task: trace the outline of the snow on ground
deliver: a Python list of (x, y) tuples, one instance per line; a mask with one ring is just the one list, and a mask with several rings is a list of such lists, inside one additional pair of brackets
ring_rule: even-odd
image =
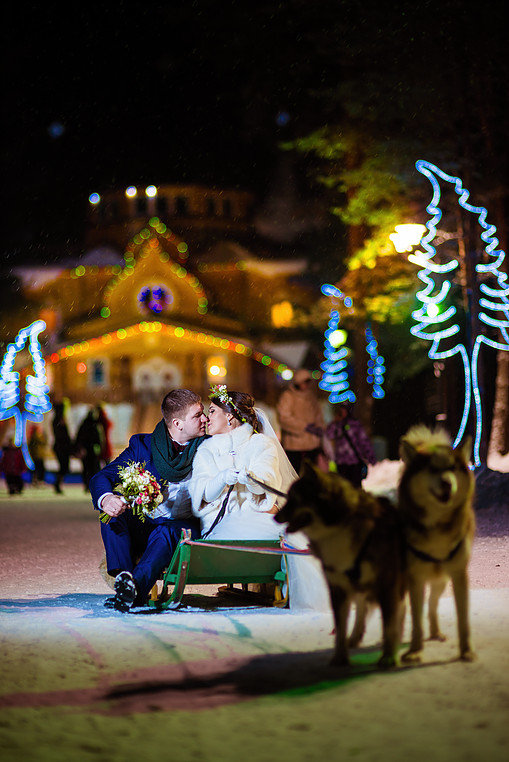
[[(354, 652), (351, 672), (328, 667), (333, 641), (330, 614), (297, 613), (271, 608), (235, 607), (212, 597), (216, 588), (194, 588), (185, 609), (178, 612), (121, 614), (102, 608), (109, 591), (96, 569), (103, 555), (96, 515), (81, 487), (66, 484), (64, 496), (56, 496), (49, 487), (28, 488), (22, 496), (0, 495), (2, 534), (0, 549), (0, 611), (2, 656), (0, 744), (3, 760), (65, 761), (98, 760), (125, 762), (132, 760), (213, 761), (359, 760), (472, 761), (507, 759), (509, 581), (509, 511), (488, 506), (477, 512), (478, 531), (471, 564), (471, 621), (478, 660), (472, 664), (458, 663), (454, 602), (449, 590), (440, 603), (441, 618), (448, 642), (426, 644), (423, 665), (380, 674), (374, 667), (379, 653), (380, 622), (377, 613), (370, 619), (364, 643)], [(399, 463), (383, 462), (370, 471), (366, 485), (388, 490), (396, 485)]]

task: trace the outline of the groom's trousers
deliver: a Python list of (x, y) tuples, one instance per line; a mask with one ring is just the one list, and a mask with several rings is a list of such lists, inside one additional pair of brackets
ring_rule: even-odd
[(200, 524), (198, 519), (161, 519), (140, 521), (129, 509), (107, 523), (101, 523), (101, 533), (105, 549), (108, 573), (115, 576), (121, 571), (128, 571), (132, 573), (138, 592), (136, 604), (141, 606), (145, 603), (149, 593), (162, 571), (170, 562), (181, 536), (182, 529), (190, 529), (192, 538), (200, 537)]

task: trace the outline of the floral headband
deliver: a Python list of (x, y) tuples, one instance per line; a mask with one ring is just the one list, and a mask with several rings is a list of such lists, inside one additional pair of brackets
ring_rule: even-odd
[(231, 406), (242, 423), (244, 423), (248, 420), (241, 413), (239, 409), (232, 399), (228, 393), (227, 385), (215, 385), (211, 386), (209, 395), (209, 399), (216, 398), (220, 400), (223, 404), (227, 404)]

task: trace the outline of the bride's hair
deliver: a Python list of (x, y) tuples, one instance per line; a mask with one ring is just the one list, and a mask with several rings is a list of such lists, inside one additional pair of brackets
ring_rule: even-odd
[(238, 420), (242, 423), (246, 422), (250, 424), (256, 432), (260, 432), (262, 427), (254, 409), (255, 401), (252, 395), (245, 393), (228, 390), (228, 402), (218, 396), (211, 396), (210, 398), (213, 403), (224, 411), (230, 413)]

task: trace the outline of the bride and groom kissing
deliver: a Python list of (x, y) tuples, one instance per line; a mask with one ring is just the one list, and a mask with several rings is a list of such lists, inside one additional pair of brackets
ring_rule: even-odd
[[(191, 390), (177, 389), (166, 394), (161, 405), (162, 417), (152, 433), (132, 436), (126, 449), (91, 479), (90, 489), (94, 507), (111, 518), (100, 525), (106, 556), (107, 572), (115, 578), (115, 595), (105, 601), (105, 606), (123, 612), (145, 603), (149, 593), (162, 571), (170, 562), (184, 529), (190, 530), (193, 538), (206, 536), (210, 539), (278, 539), (283, 528), (273, 518), (278, 509), (275, 495), (251, 480), (249, 475), (283, 493), (298, 478), (265, 414), (256, 407), (252, 395), (231, 391), (224, 385), (211, 387), (208, 415), (205, 414), (201, 398)], [(129, 509), (124, 498), (115, 493), (119, 470), (131, 463), (145, 463), (145, 467), (163, 486), (163, 500), (144, 522)], [(321, 570), (311, 557), (290, 556), (290, 607), (325, 609), (328, 605), (328, 594)], [(296, 547), (305, 547), (303, 537), (288, 536)]]

